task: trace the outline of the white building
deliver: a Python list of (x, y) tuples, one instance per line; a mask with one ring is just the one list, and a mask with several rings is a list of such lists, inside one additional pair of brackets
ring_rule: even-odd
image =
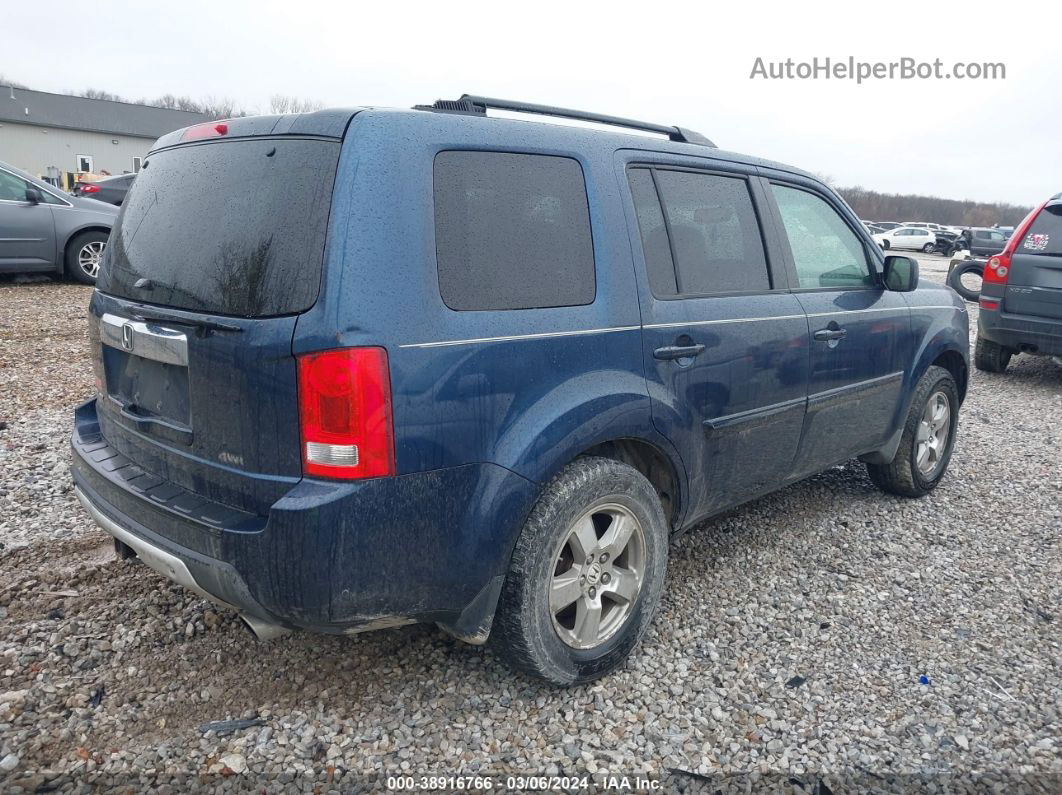
[(0, 160), (44, 178), (50, 178), (63, 187), (71, 186), (77, 174), (86, 172), (118, 174), (138, 171), (142, 160), (156, 139), (164, 134), (212, 118), (203, 114), (128, 103), (94, 99), (0, 86)]

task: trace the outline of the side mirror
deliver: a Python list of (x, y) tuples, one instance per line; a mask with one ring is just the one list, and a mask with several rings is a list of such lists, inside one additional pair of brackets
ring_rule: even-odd
[(26, 200), (29, 204), (34, 205), (40, 204), (43, 200), (43, 197), (39, 189), (36, 186), (30, 185), (26, 189)]
[(917, 260), (904, 256), (893, 255), (885, 257), (884, 268), (884, 279), (885, 287), (891, 291), (904, 292), (914, 291), (918, 287), (919, 275), (919, 268)]

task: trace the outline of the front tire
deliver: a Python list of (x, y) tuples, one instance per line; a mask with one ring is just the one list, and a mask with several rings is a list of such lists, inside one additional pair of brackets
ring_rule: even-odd
[(933, 253), (935, 249), (935, 245), (930, 243), (926, 243), (922, 248), (923, 253), (929, 254)]
[(982, 337), (978, 334), (976, 341), (974, 362), (977, 369), (985, 372), (996, 373), (1003, 373), (1007, 368), (1013, 355), (1013, 351)]
[(643, 636), (657, 608), (665, 580), (668, 549), (668, 525), (658, 495), (647, 479), (633, 467), (607, 458), (586, 457), (575, 460), (550, 482), (532, 511), (517, 542), (499, 602), (491, 639), (492, 645), (511, 666), (553, 684), (565, 686), (591, 682), (620, 667)]
[(890, 241), (886, 240), (882, 240), (882, 246), (883, 250), (889, 250), (891, 247)]
[(915, 392), (897, 451), (893, 461), (886, 465), (867, 464), (868, 475), (873, 483), (886, 492), (907, 497), (923, 497), (936, 488), (946, 472), (954, 446), (958, 420), (959, 403), (957, 386), (949, 371), (939, 366), (931, 366), (921, 378)]
[(82, 233), (71, 239), (66, 248), (65, 255), (65, 266), (66, 274), (71, 278), (83, 284), (94, 285), (97, 279), (102, 258), (106, 245), (108, 237), (106, 233), (92, 230)]

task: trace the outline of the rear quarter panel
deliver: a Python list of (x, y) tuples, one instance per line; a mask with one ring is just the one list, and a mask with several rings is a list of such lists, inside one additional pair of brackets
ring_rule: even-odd
[[(374, 345), (386, 347), (391, 371), (397, 469), (400, 475), (479, 463), (499, 464), (540, 487), (576, 455), (597, 443), (632, 436), (643, 438), (652, 426), (641, 358), (640, 319), (629, 240), (611, 162), (613, 149), (599, 144), (598, 133), (496, 119), (478, 119), (475, 124), (445, 114), (362, 111), (352, 123), (345, 140), (336, 183), (321, 296), (316, 306), (299, 318), (294, 345), (296, 353), (340, 346)], [(434, 230), (433, 163), (437, 152), (455, 149), (520, 152), (571, 157), (581, 164), (587, 189), (596, 267), (596, 298), (591, 305), (507, 311), (454, 311), (440, 299)], [(475, 532), (496, 533), (504, 549), (513, 543), (524, 516), (512, 528), (476, 528)]]

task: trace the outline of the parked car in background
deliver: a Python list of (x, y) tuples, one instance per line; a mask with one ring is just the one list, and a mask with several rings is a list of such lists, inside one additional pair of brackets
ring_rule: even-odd
[(983, 272), (979, 304), (980, 309), (974, 361), (978, 369), (999, 373), (1005, 371), (1012, 357), (1018, 353), (1062, 356), (1062, 193), (1055, 195), (1030, 213), (1016, 229), (1001, 252), (989, 258)]
[[(665, 584), (669, 540), (702, 519), (857, 456), (874, 482), (889, 493), (917, 498), (935, 489), (947, 470), (967, 383), (968, 325), (964, 302), (944, 286), (920, 282), (915, 259), (883, 255), (838, 194), (806, 171), (722, 151), (692, 130), (467, 95), (410, 110), (360, 109), (211, 122), (161, 137), (126, 202), (88, 312), (98, 396), (76, 409), (72, 441), (74, 491), (88, 512), (131, 553), (177, 582), (235, 607), (262, 637), (298, 628), (339, 633), (429, 621), (470, 643), (490, 642), (514, 666), (558, 685), (589, 682), (619, 667), (648, 628)], [(487, 107), (661, 133), (665, 138), (487, 116)]]
[(899, 226), (887, 232), (877, 234), (872, 237), (884, 250), (895, 249), (906, 249), (917, 250), (929, 253), (935, 249), (936, 243), (936, 234), (927, 229), (919, 227)]
[(930, 222), (904, 222), (900, 225), (902, 226), (927, 229), (934, 232), (939, 231), (946, 230), (946, 227), (942, 226), (942, 225)]
[(866, 228), (871, 235), (877, 234), (883, 232), (888, 231), (887, 229), (871, 222), (865, 221), (861, 221), (862, 225)]
[(64, 274), (86, 284), (95, 283), (110, 230), (118, 213), (118, 208), (111, 205), (72, 196), (13, 166), (0, 162), (0, 272), (38, 272)]
[(894, 229), (903, 225), (899, 222), (887, 221), (877, 221), (875, 222), (870, 222), (887, 231)]
[(121, 206), (137, 174), (130, 173), (116, 176), (106, 177), (93, 182), (79, 182), (75, 187), (75, 195), (86, 198), (90, 198), (117, 206)]
[(963, 248), (966, 244), (964, 240), (960, 235), (949, 230), (941, 230), (934, 233), (935, 237), (934, 247), (931, 253), (935, 253), (950, 257)]
[(964, 231), (963, 238), (968, 246), (971, 256), (980, 257), (989, 257), (1003, 251), (1010, 236), (999, 229), (974, 227)]

